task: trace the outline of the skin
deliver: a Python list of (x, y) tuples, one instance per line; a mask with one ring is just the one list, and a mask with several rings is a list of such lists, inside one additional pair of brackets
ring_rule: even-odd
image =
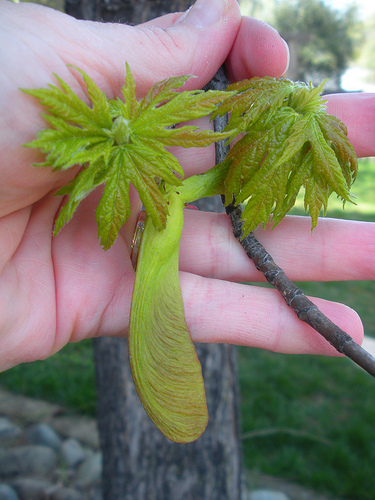
[[(81, 204), (72, 221), (53, 239), (52, 232), (55, 217), (62, 200), (52, 195), (57, 187), (67, 182), (75, 172), (56, 173), (47, 168), (35, 168), (30, 165), (43, 159), (37, 151), (23, 148), (45, 124), (38, 103), (17, 89), (42, 87), (54, 81), (52, 73), (58, 74), (83, 98), (82, 81), (75, 71), (66, 67), (67, 63), (79, 66), (111, 97), (118, 95), (123, 84), (125, 60), (130, 64), (141, 97), (151, 84), (172, 75), (195, 74), (185, 88), (202, 88), (223, 62), (232, 81), (254, 76), (281, 76), (288, 66), (288, 51), (285, 43), (272, 28), (257, 20), (241, 17), (236, 0), (200, 0), (188, 14), (171, 14), (137, 27), (79, 21), (47, 8), (31, 4), (15, 4), (0, 0), (0, 44), (7, 49), (0, 52), (1, 67), (7, 70), (0, 72), (0, 314), (0, 369), (4, 370), (19, 363), (48, 357), (68, 343), (96, 336), (127, 336), (134, 275), (129, 256), (130, 244), (140, 206), (136, 193), (131, 191), (132, 215), (112, 248), (104, 253), (98, 242), (94, 211), (99, 195), (95, 192)], [(309, 327), (298, 321), (273, 290), (259, 289), (234, 283), (262, 279), (231, 234), (230, 226), (225, 216), (186, 210), (180, 257), (181, 282), (187, 323), (194, 341), (231, 343), (255, 346), (282, 352), (304, 352), (331, 355), (336, 352)], [(323, 219), (311, 236), (309, 219), (288, 217), (274, 230), (257, 230), (256, 235), (293, 280), (350, 280), (375, 278), (375, 224)], [(329, 97), (328, 111), (346, 121), (351, 141), (360, 156), (375, 155), (375, 95), (351, 95)], [(362, 323), (354, 311), (340, 304), (314, 299), (323, 312), (360, 342), (363, 335)], [(206, 170), (214, 164), (214, 148), (175, 151), (187, 175)]]

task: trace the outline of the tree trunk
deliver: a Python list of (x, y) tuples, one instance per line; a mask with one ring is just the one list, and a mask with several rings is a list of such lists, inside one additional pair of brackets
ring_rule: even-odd
[[(98, 422), (103, 458), (103, 494), (105, 500), (241, 500), (241, 474), (236, 350), (232, 345), (197, 345), (197, 353), (202, 365), (209, 415), (209, 423), (205, 432), (196, 442), (185, 445), (172, 443), (159, 432), (143, 410), (135, 391), (129, 367), (127, 340), (114, 338), (99, 338), (94, 341), (98, 403)], [(128, 22), (132, 24), (138, 24), (169, 12), (186, 10), (192, 3), (185, 0), (66, 0), (66, 12), (78, 18), (95, 20)], [(199, 208), (207, 210), (221, 210), (220, 198), (197, 201)]]
[(134, 25), (139, 24), (168, 13), (173, 12), (184, 11), (194, 2), (189, 0), (65, 0), (65, 10), (68, 14), (80, 19), (100, 20), (106, 22), (115, 22), (128, 23)]
[(205, 345), (198, 348), (199, 359), (202, 363), (203, 375), (205, 381), (210, 419), (205, 433), (195, 442), (188, 444), (178, 444), (170, 442), (158, 431), (145, 413), (136, 395), (127, 360), (127, 343), (122, 339), (102, 338), (95, 341), (98, 400), (98, 419), (103, 459), (103, 491), (105, 500), (240, 500), (241, 474), (237, 411), (238, 401), (235, 350), (230, 346)]

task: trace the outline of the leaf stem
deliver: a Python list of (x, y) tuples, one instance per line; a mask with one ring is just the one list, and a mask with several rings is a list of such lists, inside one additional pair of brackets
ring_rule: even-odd
[(183, 181), (183, 185), (173, 189), (177, 191), (184, 203), (187, 204), (204, 197), (208, 197), (221, 194), (225, 178), (227, 174), (227, 166), (223, 165), (218, 165), (201, 174), (197, 174), (190, 177)]

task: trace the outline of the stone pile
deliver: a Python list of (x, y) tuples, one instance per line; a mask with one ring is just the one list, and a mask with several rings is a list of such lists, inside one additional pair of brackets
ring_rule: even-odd
[[(102, 500), (102, 495), (100, 487), (102, 466), (101, 459), (101, 453), (96, 448), (97, 438), (95, 433), (89, 438), (87, 432), (83, 437), (85, 441), (91, 442), (91, 446), (84, 445), (81, 441), (73, 437), (64, 437), (60, 434), (49, 424), (40, 422), (22, 426), (17, 424), (8, 417), (0, 415), (0, 500)], [(284, 493), (265, 489), (260, 489), (244, 494), (244, 500), (290, 500)], [(68, 419), (57, 416), (52, 420), (56, 426), (61, 427), (67, 436), (70, 432), (76, 433), (78, 423), (73, 417), (69, 428)]]
[(23, 428), (6, 417), (0, 417), (0, 477), (2, 482), (0, 486), (0, 500), (101, 500), (100, 480), (101, 476), (101, 455), (99, 451), (86, 447), (79, 441), (72, 437), (64, 438), (49, 425), (44, 423), (39, 423)]
[[(68, 414), (65, 408), (47, 402), (13, 394), (0, 387), (0, 500), (102, 500), (101, 483), (102, 462), (99, 444), (99, 438), (95, 420), (88, 417)], [(256, 473), (246, 477), (248, 484), (254, 485), (252, 489), (244, 488), (243, 500), (336, 500), (268, 476), (261, 477)]]

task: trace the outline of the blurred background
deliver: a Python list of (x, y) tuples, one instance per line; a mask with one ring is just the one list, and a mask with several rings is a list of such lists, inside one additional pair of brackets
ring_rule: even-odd
[[(241, 403), (242, 444), (246, 471), (252, 481), (265, 474), (291, 481), (337, 498), (371, 500), (375, 499), (375, 476), (373, 472), (375, 461), (375, 381), (347, 359), (277, 354), (251, 348), (239, 348)], [(283, 0), (241, 0), (242, 14), (256, 17), (274, 26), (288, 42), (291, 50), (291, 65), (287, 76), (293, 80), (311, 81), (315, 86), (328, 77), (326, 92), (375, 92), (375, 2), (371, 0), (360, 0), (353, 2), (342, 0)], [(48, 360), (18, 366), (0, 375), (0, 385), (12, 391), (58, 403), (77, 412), (95, 416), (96, 403), (95, 380), (92, 344), (88, 341), (68, 346)], [(361, 316), (369, 342), (375, 337), (375, 320), (374, 309), (375, 283), (368, 281), (339, 283), (298, 283), (306, 294), (344, 303), (354, 308)], [(359, 175), (353, 189), (359, 203), (355, 206), (347, 206), (343, 212), (341, 202), (332, 200), (327, 216), (358, 220), (375, 221), (375, 158), (360, 159)], [(37, 2), (60, 10), (64, 10), (64, 1), (45, 0)], [(294, 210), (295, 214), (303, 214), (303, 205), (300, 201)]]

